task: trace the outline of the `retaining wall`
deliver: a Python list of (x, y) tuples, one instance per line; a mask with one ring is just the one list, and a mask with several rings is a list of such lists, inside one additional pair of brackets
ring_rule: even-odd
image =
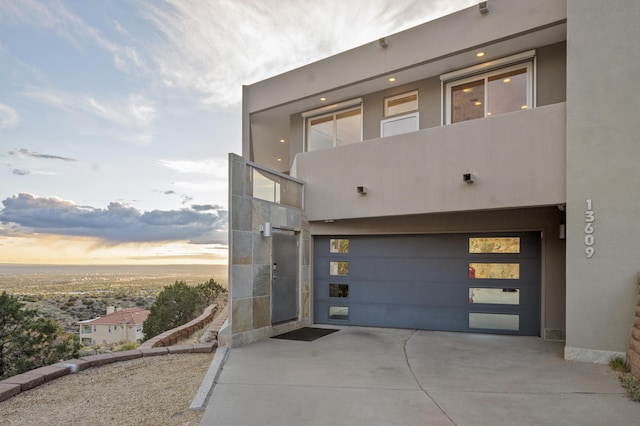
[(632, 375), (638, 379), (640, 379), (640, 275), (639, 273), (638, 282), (638, 304), (635, 309), (635, 314), (634, 323), (630, 340), (629, 350), (627, 354), (627, 361)]
[(213, 336), (217, 337), (218, 331), (228, 316), (226, 307), (216, 316), (220, 302), (226, 301), (226, 294), (223, 299), (215, 299), (219, 302), (208, 306), (201, 316), (186, 324), (164, 333), (149, 340), (136, 349), (132, 350), (94, 355), (73, 359), (42, 367), (20, 374), (16, 375), (0, 381), (0, 403), (22, 392), (36, 387), (60, 377), (90, 368), (144, 357), (183, 353), (211, 353), (217, 346), (217, 341), (212, 338), (210, 342), (175, 345), (171, 344), (188, 337), (196, 331), (211, 323), (209, 330)]

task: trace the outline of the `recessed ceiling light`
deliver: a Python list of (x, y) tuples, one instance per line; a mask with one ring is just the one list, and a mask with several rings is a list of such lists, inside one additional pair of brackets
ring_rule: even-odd
[(510, 78), (506, 78), (504, 79), (503, 80), (504, 83), (508, 83), (512, 80)]
[(481, 57), (485, 56), (485, 52), (477, 52), (476, 55), (477, 57)]
[(327, 98), (326, 97), (322, 97), (321, 96), (320, 101), (324, 101), (323, 102), (327, 100)]
[(395, 82), (396, 80), (396, 78), (395, 77), (391, 77), (387, 80), (390, 82)]
[(280, 139), (279, 142), (281, 143), (285, 143), (285, 139)]
[(277, 158), (278, 163), (279, 162), (282, 162), (282, 158)]
[(475, 106), (479, 106), (483, 104), (482, 103), (481, 101), (475, 101), (474, 104)]
[(522, 105), (521, 108), (523, 110), (527, 109), (529, 107), (526, 105)]
[(493, 114), (490, 112), (488, 112), (487, 115), (490, 116)]
[(466, 93), (472, 92), (473, 89), (471, 88), (465, 88), (464, 87), (463, 92)]

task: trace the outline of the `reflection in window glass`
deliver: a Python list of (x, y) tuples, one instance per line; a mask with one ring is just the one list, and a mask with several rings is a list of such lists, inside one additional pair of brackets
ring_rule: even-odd
[(527, 109), (533, 106), (532, 101), (533, 95), (532, 91), (533, 85), (531, 79), (532, 61), (488, 72), (480, 75), (464, 78), (447, 83), (447, 123), (453, 123)]
[(469, 328), (518, 331), (519, 329), (519, 315), (509, 314), (500, 314), (478, 313), (469, 313)]
[(520, 237), (490, 237), (488, 238), (469, 238), (469, 253), (520, 253)]
[(286, 177), (280, 176), (251, 166), (247, 167), (250, 185), (246, 185), (246, 195), (272, 202), (286, 205), (298, 208), (302, 208), (303, 186), (301, 183)]
[(349, 308), (345, 306), (330, 306), (329, 309), (329, 319), (338, 320), (348, 320), (349, 314)]
[(469, 303), (498, 304), (519, 305), (519, 290), (515, 288), (469, 288)]
[(348, 298), (349, 296), (349, 285), (347, 284), (329, 284), (329, 297)]
[(476, 279), (519, 279), (519, 263), (469, 263), (469, 278)]
[(451, 123), (459, 122), (484, 117), (484, 79), (473, 81), (451, 87)]
[(279, 203), (280, 201), (279, 197), (280, 193), (279, 183), (274, 181), (264, 172), (254, 168), (252, 177), (253, 187), (253, 197), (272, 202)]
[(307, 150), (311, 151), (325, 149), (362, 141), (362, 128), (361, 105), (357, 107), (330, 113), (325, 115), (308, 118), (307, 123), (308, 128), (307, 135)]
[(330, 242), (330, 253), (349, 253), (349, 239), (331, 239)]
[(345, 276), (349, 275), (349, 262), (345, 261), (339, 261), (335, 262), (330, 262), (330, 275), (337, 276)]
[(523, 68), (513, 71), (489, 77), (488, 82), (488, 92), (490, 95), (488, 98), (487, 115), (492, 115), (527, 109), (527, 68)]
[(309, 150), (312, 151), (324, 149), (333, 147), (334, 141), (333, 134), (334, 136), (334, 119), (333, 115), (327, 116), (309, 120), (310, 131), (309, 132)]
[(361, 141), (361, 113), (360, 108), (336, 114), (336, 147)]

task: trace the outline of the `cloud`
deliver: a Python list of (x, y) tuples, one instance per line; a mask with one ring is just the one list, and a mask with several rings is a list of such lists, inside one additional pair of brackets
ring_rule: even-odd
[(206, 213), (193, 209), (165, 211), (156, 210), (145, 212), (118, 202), (112, 202), (104, 209), (78, 205), (72, 202), (53, 197), (40, 197), (29, 194), (22, 193), (7, 198), (1, 202), (4, 207), (0, 212), (0, 223), (11, 225), (36, 233), (73, 236), (94, 237), (107, 244), (144, 243), (174, 241), (187, 241), (194, 244), (227, 244), (227, 211), (221, 208), (210, 210)]
[(33, 170), (21, 169), (13, 168), (15, 169), (10, 169), (11, 173), (15, 175), (21, 176), (32, 175), (55, 175), (58, 174), (54, 172), (50, 172), (39, 170)]
[(361, 45), (478, 2), (474, 0), (433, 0), (429, 1), (401, 0), (390, 1), (386, 0), (327, 0), (320, 2), (290, 0), (278, 2), (277, 7), (269, 0), (204, 0), (187, 2), (176, 0), (161, 2), (148, 0), (143, 4), (150, 23), (156, 27), (161, 37), (146, 47), (166, 86), (194, 93), (204, 105), (228, 107), (238, 105), (241, 98), (241, 85), (261, 80), (339, 52)]
[(199, 161), (185, 160), (165, 160), (161, 159), (156, 162), (162, 166), (181, 173), (187, 173), (211, 175), (226, 179), (228, 173), (227, 160), (217, 159), (204, 159)]
[(157, 114), (154, 104), (143, 96), (139, 94), (130, 94), (126, 99), (106, 100), (99, 100), (88, 94), (76, 94), (64, 91), (47, 88), (31, 88), (23, 94), (42, 103), (68, 111), (85, 115), (90, 115), (111, 125), (116, 125), (119, 130), (120, 137), (127, 140), (143, 144), (151, 143), (153, 124)]
[(89, 42), (110, 53), (115, 67), (119, 70), (125, 72), (142, 71), (146, 69), (146, 65), (134, 47), (120, 45), (108, 39), (97, 29), (87, 24), (83, 19), (66, 8), (64, 4), (58, 1), (44, 2), (32, 0), (22, 0), (18, 2), (9, 0), (0, 2), (0, 22), (23, 23), (36, 28), (42, 28), (66, 40), (72, 45), (77, 48)]
[(0, 129), (7, 129), (15, 127), (19, 121), (19, 116), (17, 112), (12, 108), (7, 105), (0, 103)]
[(47, 154), (43, 154), (31, 151), (24, 148), (16, 149), (7, 152), (13, 156), (24, 156), (42, 159), (60, 160), (63, 161), (73, 162), (78, 161), (72, 158), (53, 155)]
[(218, 210), (222, 209), (222, 207), (218, 205), (213, 205), (209, 204), (203, 205), (193, 204), (192, 206), (191, 204), (191, 209), (197, 211), (201, 211)]

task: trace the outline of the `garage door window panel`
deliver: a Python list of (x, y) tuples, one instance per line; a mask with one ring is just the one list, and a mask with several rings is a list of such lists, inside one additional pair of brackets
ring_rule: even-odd
[(329, 309), (329, 319), (334, 320), (348, 320), (349, 318), (349, 307), (345, 306), (330, 306)]
[(469, 254), (520, 254), (520, 237), (473, 237), (469, 239)]
[(477, 287), (473, 288), (469, 288), (469, 303), (478, 304), (495, 304), (516, 305), (520, 305), (520, 290), (517, 288), (484, 288)]
[(349, 253), (349, 239), (331, 239), (330, 242), (330, 253), (340, 253), (342, 254)]
[(329, 297), (334, 298), (348, 298), (349, 296), (349, 285), (347, 284), (329, 284)]
[(493, 279), (516, 280), (520, 279), (520, 265), (517, 263), (469, 263), (469, 278), (474, 279)]
[(511, 314), (476, 313), (469, 313), (469, 328), (472, 329), (505, 330), (510, 331), (519, 331), (520, 327), (519, 322), (519, 315)]
[(330, 271), (330, 275), (335, 276), (348, 276), (349, 274), (349, 262), (345, 261), (333, 261), (329, 263)]

